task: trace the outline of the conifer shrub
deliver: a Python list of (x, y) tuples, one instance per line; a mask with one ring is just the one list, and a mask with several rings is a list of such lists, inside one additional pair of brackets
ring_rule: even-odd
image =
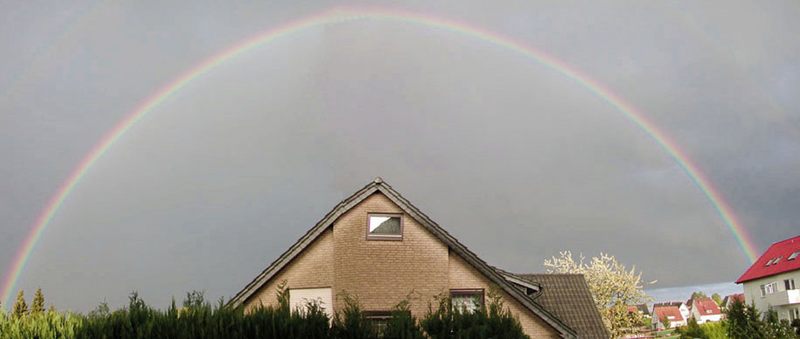
[(43, 298), (36, 302), (36, 312), (23, 312), (23, 297), (16, 310), (16, 314), (0, 310), (0, 339), (209, 339), (224, 338), (228, 339), (275, 338), (286, 339), (301, 338), (320, 339), (324, 338), (353, 339), (381, 338), (392, 339), (449, 338), (526, 338), (518, 321), (503, 304), (498, 294), (489, 292), (489, 305), (475, 312), (454, 309), (448, 296), (439, 296), (437, 308), (431, 307), (424, 318), (418, 321), (410, 312), (410, 303), (407, 299), (397, 304), (391, 312), (391, 317), (384, 318), (379, 324), (366, 317), (355, 296), (342, 295), (343, 305), (331, 320), (320, 303), (313, 301), (295, 309), (290, 309), (289, 293), (284, 282), (277, 290), (277, 305), (261, 306), (246, 310), (226, 306), (222, 299), (213, 305), (205, 300), (202, 292), (190, 292), (179, 306), (174, 300), (165, 310), (152, 308), (135, 292), (130, 295), (127, 306), (113, 311), (103, 302), (94, 310), (85, 315), (41, 309)]
[(397, 304), (391, 313), (391, 317), (388, 321), (385, 329), (382, 334), (383, 339), (420, 339), (425, 337), (421, 328), (418, 323), (417, 319), (410, 313), (410, 302), (406, 299)]
[(359, 304), (357, 297), (345, 292), (340, 293), (344, 306), (340, 311), (335, 314), (333, 321), (333, 325), (331, 329), (331, 337), (339, 339), (361, 339), (376, 338), (380, 335), (371, 322), (366, 317)]
[(461, 338), (508, 338), (512, 339), (519, 338), (529, 338), (524, 333), (520, 323), (505, 305), (499, 293), (496, 288), (492, 288), (488, 294), (489, 304), (472, 312), (454, 307), (449, 295), (440, 295), (436, 297), (438, 304), (435, 308), (429, 304), (429, 311), (420, 322), (422, 328), (428, 336), (434, 339)]

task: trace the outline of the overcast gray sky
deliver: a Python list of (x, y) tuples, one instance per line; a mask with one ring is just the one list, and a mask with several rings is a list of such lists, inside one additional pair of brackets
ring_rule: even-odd
[[(31, 293), (38, 286), (57, 307), (86, 311), (106, 299), (113, 307), (123, 304), (132, 289), (158, 307), (190, 290), (205, 290), (210, 297), (231, 297), (339, 201), (379, 175), (489, 263), (517, 272), (543, 271), (542, 261), (564, 249), (591, 255), (604, 251), (639, 269), (660, 288), (734, 281), (749, 265), (735, 239), (698, 188), (656, 142), (614, 108), (578, 83), (517, 53), (468, 36), (400, 22), (364, 20), (308, 29), (253, 49), (191, 82), (130, 129), (87, 173), (62, 206), (37, 245), (17, 286)], [(0, 14), (0, 272), (4, 282), (14, 254), (48, 200), (91, 148), (122, 118), (153, 92), (197, 63), (257, 33), (335, 6), (394, 8), (454, 19), (511, 37), (543, 51), (583, 71), (638, 108), (677, 143), (717, 187), (763, 251), (771, 243), (800, 233), (800, 95), (800, 5), (796, 2), (524, 2), (449, 1), (423, 2), (192, 2), (191, 6), (173, 2), (4, 2)]]

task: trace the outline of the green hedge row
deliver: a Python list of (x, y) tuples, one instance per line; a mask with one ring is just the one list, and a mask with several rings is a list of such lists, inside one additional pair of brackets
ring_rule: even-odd
[(356, 297), (344, 296), (345, 305), (331, 320), (317, 304), (310, 303), (302, 310), (289, 310), (288, 290), (278, 289), (279, 305), (263, 307), (247, 312), (225, 306), (221, 300), (214, 306), (204, 300), (202, 293), (190, 292), (180, 308), (173, 303), (167, 310), (160, 310), (149, 307), (135, 292), (131, 295), (127, 307), (111, 312), (104, 303), (89, 314), (60, 313), (53, 310), (27, 314), (23, 316), (13, 316), (0, 311), (0, 339), (47, 339), (51, 338), (88, 339), (134, 339), (259, 338), (354, 338), (390, 338), (405, 339), (428, 338), (438, 339), (451, 338), (527, 338), (518, 321), (503, 305), (499, 297), (490, 297), (490, 302), (484, 310), (471, 313), (454, 310), (447, 297), (438, 298), (438, 305), (431, 305), (426, 315), (418, 321), (409, 311), (409, 304), (406, 300), (398, 304), (392, 312), (392, 317), (379, 326), (367, 319), (360, 308)]

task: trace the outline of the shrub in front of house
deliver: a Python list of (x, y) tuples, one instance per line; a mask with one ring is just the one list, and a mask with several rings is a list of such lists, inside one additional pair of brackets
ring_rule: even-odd
[(529, 338), (524, 332), (519, 322), (505, 306), (498, 293), (493, 290), (489, 292), (489, 304), (474, 311), (468, 311), (454, 306), (451, 299), (447, 296), (437, 296), (438, 304), (435, 308), (431, 305), (427, 314), (420, 322), (422, 329), (433, 339), (464, 338), (508, 338), (512, 339), (521, 338)]
[(277, 293), (278, 301), (277, 306), (262, 306), (246, 312), (239, 308), (226, 307), (221, 299), (215, 306), (205, 301), (201, 292), (190, 292), (180, 307), (173, 302), (166, 310), (155, 309), (147, 305), (136, 293), (132, 293), (127, 306), (112, 312), (105, 303), (86, 315), (54, 311), (29, 312), (16, 316), (0, 311), (0, 339), (146, 339), (187, 339), (224, 338), (228, 339), (273, 338), (289, 339), (296, 338), (320, 339), (325, 338), (350, 339), (385, 338), (389, 339), (452, 338), (527, 338), (518, 321), (503, 304), (499, 297), (490, 293), (488, 305), (473, 312), (455, 309), (447, 296), (439, 297), (436, 309), (432, 306), (423, 319), (418, 320), (411, 314), (409, 301), (402, 301), (390, 312), (378, 320), (370, 319), (358, 304), (357, 298), (345, 295), (343, 308), (331, 320), (319, 304), (311, 302), (300, 309), (290, 310), (288, 290), (280, 287)]

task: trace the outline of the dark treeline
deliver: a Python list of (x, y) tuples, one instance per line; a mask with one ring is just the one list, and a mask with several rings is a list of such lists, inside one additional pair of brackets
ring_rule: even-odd
[(9, 339), (51, 338), (78, 339), (137, 339), (256, 338), (396, 338), (400, 339), (433, 338), (527, 338), (519, 322), (504, 306), (500, 297), (490, 295), (489, 302), (484, 309), (474, 312), (463, 312), (453, 308), (448, 298), (444, 296), (437, 299), (422, 319), (416, 319), (409, 311), (409, 301), (399, 302), (385, 321), (378, 324), (367, 318), (361, 309), (356, 297), (345, 295), (343, 308), (331, 319), (318, 304), (311, 302), (301, 309), (290, 309), (287, 289), (281, 287), (277, 293), (279, 303), (275, 306), (265, 306), (246, 312), (241, 309), (227, 307), (221, 299), (213, 305), (205, 300), (202, 293), (196, 292), (189, 293), (180, 307), (173, 302), (166, 310), (155, 309), (147, 305), (136, 293), (131, 293), (127, 307), (111, 311), (105, 303), (86, 315), (37, 308), (36, 312), (25, 309), (16, 309), (9, 314), (0, 311), (0, 338)]

